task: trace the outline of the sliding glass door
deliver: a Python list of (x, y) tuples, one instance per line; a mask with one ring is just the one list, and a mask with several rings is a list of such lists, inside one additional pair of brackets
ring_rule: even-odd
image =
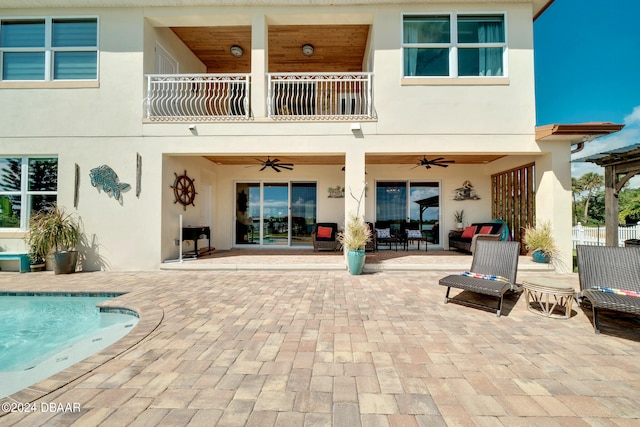
[(288, 246), (302, 246), (311, 245), (311, 232), (316, 221), (317, 199), (316, 183), (294, 182), (259, 182), (251, 183), (236, 183), (236, 216), (235, 243), (239, 245)]
[(380, 224), (382, 228), (400, 229), (403, 224), (413, 229), (419, 229), (427, 233), (433, 243), (438, 243), (440, 233), (438, 225), (440, 218), (440, 182), (400, 181), (382, 181), (376, 183), (376, 222)]

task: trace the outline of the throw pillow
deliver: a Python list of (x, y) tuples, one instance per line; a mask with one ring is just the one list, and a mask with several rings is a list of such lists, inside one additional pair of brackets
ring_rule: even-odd
[(479, 232), (479, 234), (492, 234), (493, 226), (482, 226)]
[(389, 238), (391, 237), (389, 228), (384, 228), (386, 229), (376, 229), (377, 237), (378, 238)]
[(326, 239), (330, 239), (332, 236), (332, 229), (333, 228), (329, 227), (318, 226), (317, 237), (319, 238)]
[(461, 236), (461, 238), (468, 239), (474, 238), (473, 237), (477, 228), (476, 226), (469, 226), (467, 227), (466, 227)]
[(407, 230), (407, 237), (410, 238), (422, 238), (422, 234), (421, 234), (420, 230)]

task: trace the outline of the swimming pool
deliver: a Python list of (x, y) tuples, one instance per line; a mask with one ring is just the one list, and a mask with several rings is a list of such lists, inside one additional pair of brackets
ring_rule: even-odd
[(131, 313), (113, 312), (101, 312), (96, 304), (119, 295), (80, 296), (64, 295), (39, 295), (0, 295), (0, 398), (11, 394), (50, 376), (107, 347), (127, 334), (138, 323), (138, 318)]

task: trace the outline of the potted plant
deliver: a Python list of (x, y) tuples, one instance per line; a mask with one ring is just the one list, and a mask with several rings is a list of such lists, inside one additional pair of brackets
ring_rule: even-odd
[(30, 271), (32, 272), (36, 272), (44, 270), (45, 266), (45, 259), (37, 253), (35, 251), (33, 248), (30, 248), (29, 254), (30, 262)]
[(459, 210), (461, 211), (455, 211), (454, 215), (454, 219), (456, 223), (456, 229), (459, 230), (463, 229), (464, 214), (464, 210)]
[(51, 205), (43, 209), (32, 216), (30, 220), (30, 231), (28, 243), (30, 248), (30, 252), (36, 257), (43, 259), (52, 251), (54, 262), (54, 274), (75, 273), (78, 257), (78, 253), (75, 249), (80, 240), (81, 234), (79, 222), (72, 214), (68, 214), (62, 209), (54, 205)]
[(340, 242), (347, 251), (347, 259), (350, 273), (354, 275), (358, 275), (362, 273), (364, 266), (366, 256), (365, 249), (366, 244), (370, 241), (372, 232), (367, 225), (362, 217), (351, 214), (344, 231), (338, 234), (338, 238)]
[(544, 221), (536, 227), (526, 227), (523, 239), (526, 248), (531, 255), (534, 261), (542, 263), (550, 263), (558, 254), (558, 250), (553, 236), (551, 222), (549, 221)]

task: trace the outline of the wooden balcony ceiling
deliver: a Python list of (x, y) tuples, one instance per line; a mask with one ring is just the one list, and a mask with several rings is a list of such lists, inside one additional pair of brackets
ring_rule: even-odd
[[(361, 72), (369, 30), (369, 25), (273, 25), (268, 27), (268, 72)], [(218, 27), (171, 27), (172, 30), (193, 53), (206, 65), (208, 73), (251, 73), (251, 26), (220, 26)], [(229, 53), (232, 45), (240, 46), (245, 53), (239, 58), (234, 57)], [(315, 53), (311, 56), (303, 56), (301, 47), (306, 44), (312, 44)]]
[[(224, 27), (171, 27), (172, 30), (182, 41), (207, 67), (207, 73), (251, 73), (251, 26), (226, 26)], [(230, 48), (234, 45), (240, 46), (244, 52), (241, 58), (235, 57), (230, 54)]]
[[(295, 165), (339, 165), (343, 166), (345, 162), (344, 156), (340, 155), (287, 155), (271, 154), (271, 159), (277, 158), (284, 163), (292, 163)], [(367, 165), (399, 164), (400, 165), (415, 165), (423, 158), (423, 154), (384, 155), (380, 154), (368, 154), (365, 161)], [(442, 157), (456, 162), (451, 166), (465, 164), (486, 164), (505, 156), (502, 155), (465, 155), (431, 154), (427, 153), (427, 159)], [(210, 156), (205, 156), (205, 158), (217, 164), (224, 165), (259, 165), (260, 160), (265, 160), (267, 155), (259, 154), (255, 155), (231, 156), (216, 155)]]

